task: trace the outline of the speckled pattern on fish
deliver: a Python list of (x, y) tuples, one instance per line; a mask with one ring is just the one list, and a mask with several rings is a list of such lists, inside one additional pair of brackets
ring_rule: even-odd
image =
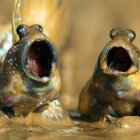
[[(31, 25), (33, 26), (19, 25), (17, 28), (17, 32), (20, 38), (20, 40), (13, 45), (9, 50), (0, 68), (0, 105), (1, 111), (9, 117), (23, 117), (27, 115), (32, 112), (42, 112), (47, 109), (49, 109), (49, 106), (53, 101), (58, 102), (60, 85), (61, 85), (58, 66), (57, 61), (57, 53), (56, 48), (53, 42), (47, 37), (42, 33), (42, 27), (37, 24)], [(63, 108), (58, 112), (53, 111), (53, 116), (51, 113), (50, 115), (52, 118), (58, 116), (62, 117)], [(62, 107), (59, 105), (60, 109)], [(45, 115), (48, 116), (48, 114)]]

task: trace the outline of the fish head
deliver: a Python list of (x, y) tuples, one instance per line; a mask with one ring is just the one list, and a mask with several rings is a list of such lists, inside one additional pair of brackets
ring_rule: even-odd
[(111, 75), (126, 75), (133, 74), (139, 71), (139, 59), (140, 53), (138, 48), (132, 44), (132, 42), (134, 39), (136, 35), (134, 31), (129, 29), (122, 30), (117, 28), (113, 29), (110, 32), (111, 41), (107, 44), (101, 53), (99, 57), (98, 65), (103, 72), (104, 73)]
[(43, 30), (41, 26), (37, 24), (30, 26), (23, 25), (19, 25), (17, 28), (17, 32), (20, 38), (22, 46), (23, 46), (20, 51), (20, 54), (21, 66), (24, 73), (24, 78), (25, 88), (26, 92), (35, 93), (39, 95), (39, 96), (42, 95), (46, 94), (47, 92), (55, 88), (56, 85), (60, 85), (60, 78), (59, 76), (57, 52), (56, 48), (53, 42), (47, 37), (42, 33), (42, 29)]
[(42, 33), (42, 28), (40, 25), (34, 24), (36, 25), (29, 26), (23, 25), (19, 25), (17, 28), (17, 32), (23, 45), (20, 52), (21, 56), (21, 64), (24, 71), (27, 76), (34, 80), (42, 82), (48, 82), (45, 80), (50, 79), (48, 78), (52, 76), (52, 69), (56, 68), (57, 66), (57, 51), (55, 46), (53, 42)]

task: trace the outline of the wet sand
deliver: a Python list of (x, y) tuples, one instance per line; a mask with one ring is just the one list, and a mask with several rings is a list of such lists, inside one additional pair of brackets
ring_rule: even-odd
[(1, 135), (0, 139), (3, 140), (30, 140), (54, 140), (58, 139), (65, 140), (65, 139), (69, 140), (73, 139), (74, 140), (81, 140), (85, 139), (90, 140), (96, 140), (101, 139), (108, 140), (119, 140), (117, 139), (124, 140), (132, 140), (139, 139), (140, 137), (140, 118), (138, 117), (126, 117), (119, 119), (115, 120), (111, 123), (100, 123), (102, 122), (95, 123), (91, 123), (79, 121), (74, 121), (75, 125), (70, 127), (70, 126), (50, 125), (39, 125), (31, 123), (26, 123), (21, 119), (22, 120), (16, 122), (16, 120), (8, 122), (4, 122), (0, 124), (0, 135)]

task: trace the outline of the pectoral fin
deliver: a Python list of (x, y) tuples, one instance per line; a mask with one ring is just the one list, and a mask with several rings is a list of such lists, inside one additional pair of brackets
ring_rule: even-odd
[(28, 115), (26, 119), (27, 122), (31, 122), (36, 124), (51, 125), (59, 125), (68, 126), (72, 126), (74, 125), (69, 116), (68, 113), (63, 110), (63, 106), (62, 108), (60, 101), (59, 103), (59, 100), (56, 100), (46, 103), (46, 105), (38, 108), (33, 112)]
[(101, 121), (105, 119), (108, 113), (108, 105), (104, 103), (97, 101), (99, 100), (94, 100), (94, 101), (90, 107), (90, 109), (91, 121), (95, 121), (93, 122), (97, 121)]

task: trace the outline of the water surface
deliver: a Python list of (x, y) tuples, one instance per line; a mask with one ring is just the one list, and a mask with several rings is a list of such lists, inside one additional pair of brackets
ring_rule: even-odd
[(140, 137), (140, 121), (139, 117), (126, 117), (119, 119), (115, 120), (110, 123), (104, 123), (98, 122), (100, 123), (95, 123), (79, 121), (74, 121), (75, 125), (73, 126), (67, 126), (51, 125), (49, 124), (48, 126), (44, 124), (45, 125), (40, 125), (21, 122), (9, 121), (11, 122), (1, 122), (0, 127), (0, 140), (59, 140), (57, 139), (64, 140), (84, 140), (82, 139), (91, 140), (98, 140), (102, 139), (107, 140), (132, 140), (139, 139)]

